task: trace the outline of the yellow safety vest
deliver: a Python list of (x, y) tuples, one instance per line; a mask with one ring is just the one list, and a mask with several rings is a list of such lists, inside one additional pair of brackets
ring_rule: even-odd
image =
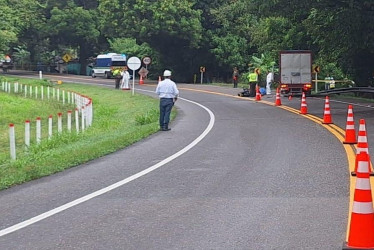
[(257, 82), (258, 80), (258, 75), (255, 73), (250, 73), (248, 76), (249, 83), (250, 82)]

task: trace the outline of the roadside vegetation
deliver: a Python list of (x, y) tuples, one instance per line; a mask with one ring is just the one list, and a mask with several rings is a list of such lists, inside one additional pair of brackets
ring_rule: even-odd
[(3, 21), (0, 33), (0, 59), (10, 56), (18, 69), (55, 71), (65, 55), (69, 55), (67, 61), (69, 73), (89, 74), (87, 67), (97, 55), (110, 52), (120, 53), (141, 58), (147, 56), (152, 58), (152, 63), (148, 65), (149, 79), (156, 79), (165, 68), (171, 69), (175, 80), (182, 82), (192, 82), (195, 75), (199, 76), (201, 66), (206, 67), (206, 82), (230, 82), (233, 67), (237, 67), (243, 76), (259, 65), (265, 75), (263, 62), (275, 62), (273, 70), (277, 70), (280, 50), (311, 50), (313, 54), (313, 64), (320, 66), (319, 79), (332, 76), (336, 80), (348, 79), (356, 81), (357, 86), (368, 86), (373, 83), (374, 53), (374, 1), (366, 0), (330, 0), (318, 1), (296, 0), (221, 0), (207, 1), (185, 0), (176, 1), (164, 0), (157, 1), (145, 0), (140, 1), (126, 0), (92, 0), (88, 1), (76, 0), (2, 0), (0, 4), (0, 13)]
[[(55, 173), (78, 165), (119, 150), (124, 148), (158, 131), (159, 127), (158, 122), (158, 99), (135, 93), (134, 97), (130, 92), (119, 91), (110, 88), (75, 84), (63, 83), (59, 88), (83, 94), (92, 98), (94, 112), (92, 125), (82, 133), (77, 134), (73, 129), (71, 133), (64, 132), (60, 135), (56, 134), (49, 140), (44, 138), (40, 144), (32, 143), (27, 150), (22, 147), (22, 139), (17, 139), (17, 160), (11, 161), (9, 154), (9, 138), (8, 129), (9, 123), (14, 123), (18, 128), (16, 132), (23, 136), (25, 119), (34, 120), (38, 116), (47, 118), (49, 114), (54, 114), (72, 108), (68, 106), (64, 107), (45, 101), (38, 101), (0, 92), (0, 100), (1, 104), (0, 117), (0, 169), (0, 190), (15, 185)], [(31, 84), (46, 84), (46, 81), (11, 78), (7, 81)], [(172, 119), (176, 114), (176, 110), (172, 111)]]

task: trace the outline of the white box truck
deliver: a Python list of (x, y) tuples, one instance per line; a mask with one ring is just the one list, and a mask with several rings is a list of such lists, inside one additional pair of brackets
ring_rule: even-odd
[(311, 95), (312, 85), (312, 52), (308, 50), (288, 50), (286, 51), (280, 51), (280, 60), (279, 64), (280, 70), (280, 88), (281, 94), (288, 95), (300, 94), (304, 91), (307, 95)]

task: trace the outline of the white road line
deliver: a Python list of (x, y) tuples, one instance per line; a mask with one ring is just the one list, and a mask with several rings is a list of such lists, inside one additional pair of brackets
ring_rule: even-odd
[(185, 153), (196, 145), (203, 140), (206, 135), (210, 132), (214, 125), (215, 121), (215, 117), (212, 111), (206, 107), (196, 102), (182, 98), (178, 98), (180, 99), (194, 104), (204, 109), (209, 113), (210, 119), (209, 124), (200, 136), (199, 136), (192, 142), (181, 150), (158, 163), (140, 172), (120, 181), (109, 186), (87, 195), (56, 208), (24, 221), (4, 229), (0, 231), (0, 237), (11, 233), (31, 225), (54, 215), (68, 209), (108, 192), (124, 185), (145, 175), (159, 168), (180, 156)]
[[(330, 102), (333, 102), (347, 104), (351, 104), (355, 106), (363, 107), (365, 108), (374, 109), (374, 103), (363, 104), (350, 102), (343, 101), (330, 99)], [(315, 99), (319, 99), (324, 100), (324, 98), (314, 97)]]

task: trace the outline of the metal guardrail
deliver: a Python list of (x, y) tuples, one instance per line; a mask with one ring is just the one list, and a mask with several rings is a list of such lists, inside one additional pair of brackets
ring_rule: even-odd
[(314, 95), (317, 95), (315, 96), (321, 95), (323, 96), (331, 94), (351, 93), (353, 92), (356, 93), (373, 93), (374, 95), (374, 87), (351, 87), (347, 88), (337, 88), (326, 90), (320, 91)]

